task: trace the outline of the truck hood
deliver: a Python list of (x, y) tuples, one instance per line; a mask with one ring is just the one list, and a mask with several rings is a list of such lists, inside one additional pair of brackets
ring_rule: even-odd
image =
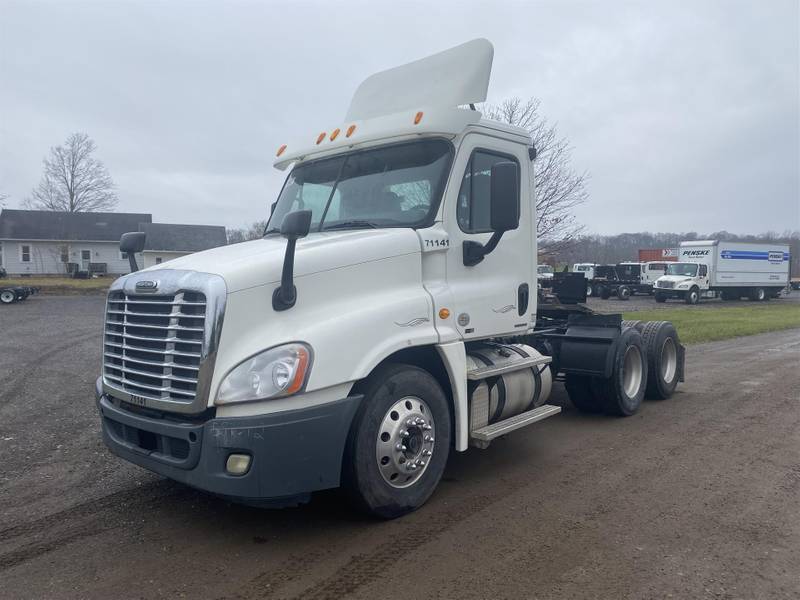
[(672, 282), (677, 285), (677, 284), (692, 281), (693, 278), (680, 275), (666, 275), (659, 277), (657, 281), (665, 281)]
[[(408, 228), (382, 229), (313, 233), (297, 242), (295, 258), (295, 277), (301, 277), (320, 272), (412, 253), (421, 253), (420, 240), (415, 230)], [(229, 293), (280, 281), (287, 240), (277, 234), (272, 234), (264, 238), (212, 249), (184, 256), (146, 269), (140, 272), (156, 272), (161, 269), (186, 270), (217, 274), (225, 280)]]

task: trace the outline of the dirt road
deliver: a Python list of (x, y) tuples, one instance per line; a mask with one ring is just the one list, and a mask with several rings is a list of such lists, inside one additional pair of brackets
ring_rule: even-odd
[(486, 450), (453, 455), (439, 490), (422, 511), (393, 522), (374, 522), (351, 512), (335, 491), (316, 495), (310, 505), (298, 509), (265, 511), (233, 505), (162, 479), (111, 456), (101, 444), (91, 389), (99, 368), (102, 297), (38, 298), (0, 310), (0, 597), (7, 598), (642, 598), (798, 598), (800, 585), (800, 330), (691, 347), (687, 357), (687, 380), (673, 400), (647, 403), (638, 415), (625, 419), (581, 416), (571, 409), (559, 384), (554, 399), (565, 406), (564, 414), (499, 440)]

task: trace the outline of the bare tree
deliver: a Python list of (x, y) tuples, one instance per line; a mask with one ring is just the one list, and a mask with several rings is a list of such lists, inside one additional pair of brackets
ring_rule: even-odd
[(95, 142), (84, 133), (74, 133), (68, 137), (63, 146), (51, 148), (49, 156), (43, 160), (44, 172), (41, 181), (25, 202), (25, 207), (62, 212), (83, 212), (112, 210), (118, 202), (113, 181), (104, 164), (92, 156), (96, 148)]
[(567, 139), (559, 136), (555, 126), (549, 123), (539, 112), (540, 100), (533, 98), (524, 101), (517, 96), (496, 104), (484, 104), (481, 109), (485, 117), (526, 129), (531, 135), (537, 154), (535, 160), (537, 230), (539, 243), (539, 253), (545, 255), (556, 253), (573, 242), (583, 232), (583, 226), (578, 223), (573, 213), (574, 208), (588, 200), (588, 194), (585, 187), (588, 175), (584, 173), (576, 173), (571, 165), (571, 148)]
[(7, 201), (10, 195), (0, 192), (0, 208), (4, 208), (6, 203), (6, 199)]
[(256, 239), (263, 237), (267, 222), (265, 221), (257, 221), (244, 228), (230, 229), (226, 229), (228, 245)]

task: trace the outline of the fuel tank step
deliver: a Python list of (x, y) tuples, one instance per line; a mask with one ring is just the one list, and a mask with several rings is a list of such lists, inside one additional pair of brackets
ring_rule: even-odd
[(561, 407), (552, 405), (545, 404), (536, 408), (519, 414), (504, 420), (480, 428), (470, 432), (470, 441), (471, 445), (481, 448), (486, 448), (492, 440), (516, 430), (555, 415), (561, 412)]
[(467, 371), (467, 379), (472, 381), (485, 379), (491, 377), (514, 371), (548, 364), (552, 361), (552, 357), (538, 355), (518, 359), (512, 362), (498, 365), (490, 365)]

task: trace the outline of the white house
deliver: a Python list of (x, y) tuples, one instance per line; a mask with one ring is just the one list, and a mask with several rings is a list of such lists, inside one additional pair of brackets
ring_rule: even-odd
[(0, 212), (0, 266), (4, 267), (9, 276), (20, 275), (62, 275), (76, 271), (116, 274), (128, 273), (130, 269), (127, 257), (118, 251), (120, 235), (130, 231), (142, 231), (146, 233), (145, 251), (137, 259), (140, 266), (150, 266), (190, 253), (226, 244), (225, 228), (221, 226), (163, 224), (152, 222), (152, 215), (135, 213), (79, 213), (5, 209)]

